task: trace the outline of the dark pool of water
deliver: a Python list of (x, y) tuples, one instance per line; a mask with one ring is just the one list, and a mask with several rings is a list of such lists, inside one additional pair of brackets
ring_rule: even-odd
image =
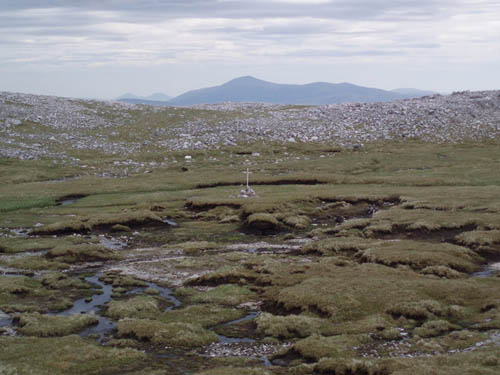
[(60, 205), (67, 205), (75, 203), (85, 197), (86, 196), (77, 195), (73, 195), (75, 196), (68, 196), (61, 199), (57, 200), (57, 204)]
[(73, 198), (69, 199), (66, 199), (59, 202), (59, 204), (65, 206), (63, 205), (67, 205), (72, 204), (76, 202), (81, 198)]

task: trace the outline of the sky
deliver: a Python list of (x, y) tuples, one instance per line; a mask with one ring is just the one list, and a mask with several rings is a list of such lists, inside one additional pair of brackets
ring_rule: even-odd
[(386, 89), (409, 87), (443, 92), (500, 89), (500, 0), (62, 0), (0, 0), (0, 91), (110, 99), (128, 92), (143, 95), (161, 92), (174, 96), (193, 89), (221, 84), (236, 77), (250, 75), (260, 79), (279, 83), (348, 82), (364, 86)]

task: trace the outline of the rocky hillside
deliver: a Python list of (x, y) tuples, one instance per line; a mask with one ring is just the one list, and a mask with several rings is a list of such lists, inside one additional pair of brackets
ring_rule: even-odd
[(435, 95), (421, 98), (382, 103), (343, 104), (319, 106), (291, 106), (250, 103), (203, 105), (186, 108), (163, 108), (114, 102), (90, 101), (2, 92), (0, 96), (0, 156), (24, 159), (47, 157), (58, 159), (68, 158), (68, 150), (91, 150), (108, 155), (128, 155), (145, 149), (166, 150), (199, 149), (257, 141), (271, 142), (325, 142), (341, 146), (357, 144), (378, 140), (416, 138), (432, 142), (455, 142), (496, 138), (500, 135), (500, 91), (483, 91), (479, 92), (459, 92), (447, 96)]

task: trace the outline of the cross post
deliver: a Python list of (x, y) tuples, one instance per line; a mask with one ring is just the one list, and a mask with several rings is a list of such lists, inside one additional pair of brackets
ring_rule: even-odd
[(253, 172), (250, 172), (248, 168), (247, 168), (246, 172), (242, 172), (245, 174), (246, 174), (246, 180), (247, 190), (249, 187), (249, 175)]

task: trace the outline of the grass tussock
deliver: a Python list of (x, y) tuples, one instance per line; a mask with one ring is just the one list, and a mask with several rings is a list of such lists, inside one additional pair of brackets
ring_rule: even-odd
[(118, 214), (106, 214), (96, 215), (89, 217), (84, 217), (81, 219), (58, 222), (39, 227), (32, 229), (32, 234), (37, 235), (55, 235), (59, 234), (89, 232), (94, 229), (101, 228), (111, 228), (116, 225), (120, 225), (129, 227), (134, 227), (150, 225), (164, 225), (162, 218), (155, 213), (150, 211), (139, 211), (135, 212), (125, 212)]
[(420, 271), (421, 274), (428, 275), (436, 276), (441, 278), (454, 279), (464, 278), (468, 276), (467, 275), (461, 272), (455, 270), (447, 266), (427, 266)]
[(182, 288), (176, 290), (176, 294), (182, 298), (185, 298), (189, 303), (196, 304), (202, 303), (231, 306), (236, 306), (243, 303), (255, 300), (256, 296), (248, 287), (240, 286), (232, 284), (224, 284), (226, 285), (221, 285), (203, 292), (198, 291), (192, 288)]
[[(290, 175), (286, 177), (254, 177), (252, 180), (251, 185), (259, 186), (264, 185), (316, 185), (327, 184), (333, 181), (337, 183), (337, 179), (332, 178), (328, 178), (324, 176), (316, 176), (296, 174), (297, 175)], [(241, 186), (241, 180), (232, 180), (228, 179), (209, 183), (201, 183), (196, 185), (196, 189), (202, 189), (226, 186)]]
[(471, 227), (484, 228), (497, 228), (500, 224), (500, 214), (496, 213), (472, 212), (463, 210), (459, 211), (447, 211), (420, 209), (412, 209), (393, 208), (376, 212), (371, 222), (371, 225), (364, 229), (368, 231), (375, 231), (376, 227), (372, 229), (372, 225), (387, 225), (391, 224), (393, 229), (409, 231), (417, 231), (430, 232), (444, 230), (453, 230)]
[(388, 375), (393, 373), (397, 368), (405, 368), (395, 360), (380, 360), (374, 359), (370, 360), (366, 359), (346, 359), (340, 358), (336, 359), (332, 358), (326, 358), (319, 361), (314, 367), (315, 373), (329, 375)]
[(207, 304), (203, 304), (201, 305), (193, 305), (180, 309), (167, 311), (155, 318), (165, 323), (172, 323), (176, 322), (197, 324), (205, 328), (212, 327), (223, 323), (241, 318), (247, 313), (243, 310), (236, 309)]
[[(8, 237), (4, 238), (0, 238), (0, 253), (6, 253), (11, 254), (27, 252), (36, 252), (50, 249), (56, 246), (62, 242), (60, 238), (25, 238)], [(66, 239), (63, 240), (65, 243)]]
[(323, 358), (329, 358), (342, 357), (346, 358), (355, 357), (357, 353), (356, 347), (368, 343), (372, 341), (368, 335), (339, 335), (326, 337), (314, 334), (306, 338), (297, 341), (288, 351), (310, 361), (318, 361)]
[(91, 285), (77, 278), (70, 277), (66, 274), (61, 272), (47, 272), (40, 278), (42, 285), (49, 289), (60, 289), (64, 290), (73, 289), (80, 289), (87, 290), (91, 289)]
[(44, 312), (56, 310), (57, 311), (66, 309), (72, 306), (72, 300), (85, 296), (90, 294), (88, 284), (78, 282), (78, 280), (73, 280), (61, 285), (52, 284), (52, 287), (44, 284), (42, 280), (37, 280), (33, 278), (20, 276), (0, 276), (0, 309), (6, 312)]
[(439, 336), (447, 333), (457, 327), (452, 325), (448, 321), (439, 319), (441, 320), (431, 320), (426, 322), (421, 326), (414, 329), (414, 334), (420, 337), (424, 337), (425, 338)]
[(241, 375), (270, 375), (272, 373), (262, 368), (252, 368), (236, 367), (228, 366), (226, 367), (218, 367), (211, 369), (198, 372), (194, 375), (232, 375), (236, 374)]
[(456, 242), (462, 245), (467, 246), (482, 254), (487, 255), (496, 255), (500, 254), (500, 230), (493, 230), (485, 231), (477, 230), (462, 233), (455, 237)]
[(142, 319), (122, 319), (117, 324), (117, 337), (122, 338), (126, 338), (131, 337), (143, 341), (149, 342), (154, 345), (165, 345), (177, 348), (191, 348), (200, 347), (211, 343), (217, 341), (217, 337), (215, 333), (207, 330), (196, 324), (175, 322), (173, 323), (164, 323), (157, 321)]
[(262, 231), (278, 231), (281, 226), (280, 222), (277, 220), (275, 216), (269, 213), (256, 213), (249, 215), (244, 224), (250, 229)]
[(471, 273), (479, 269), (484, 260), (474, 252), (464, 247), (445, 243), (437, 243), (406, 240), (398, 241), (381, 241), (358, 254), (359, 259), (364, 262), (368, 262), (377, 263), (393, 267), (400, 265), (405, 265), (410, 267), (415, 270), (422, 270), (428, 267), (434, 267), (445, 266), (459, 272)]
[(318, 254), (326, 256), (330, 256), (340, 254), (353, 254), (357, 252), (368, 248), (379, 241), (373, 241), (373, 240), (355, 237), (333, 237), (311, 242), (302, 247), (301, 252), (305, 254)]
[(409, 302), (404, 302), (396, 303), (385, 311), (394, 317), (398, 317), (402, 316), (408, 319), (419, 320), (423, 320), (432, 319), (438, 317), (460, 318), (462, 309), (458, 306), (446, 306), (434, 300), (419, 300), (421, 301)]
[(91, 244), (79, 244), (81, 245), (65, 246), (58, 246), (50, 250), (46, 255), (47, 258), (58, 262), (67, 263), (90, 262), (113, 260), (120, 259), (121, 257), (118, 253), (101, 245)]
[(267, 313), (263, 313), (256, 319), (257, 329), (257, 333), (265, 336), (274, 337), (279, 339), (304, 338), (314, 334), (331, 335), (335, 332), (332, 323), (327, 320), (319, 318), (302, 315), (297, 315), (277, 316)]
[(155, 297), (141, 295), (143, 296), (137, 296), (124, 300), (112, 300), (107, 306), (106, 315), (116, 320), (126, 318), (153, 319), (161, 313), (158, 301)]
[(115, 288), (119, 288), (119, 287), (123, 288), (142, 287), (146, 287), (148, 284), (141, 280), (129, 275), (125, 275), (118, 272), (109, 271), (103, 274), (99, 277), (99, 280), (107, 284), (111, 284)]
[(62, 262), (58, 260), (52, 261), (40, 256), (24, 256), (26, 257), (15, 258), (8, 261), (4, 261), (0, 259), (0, 264), (12, 268), (34, 271), (49, 270), (53, 271), (62, 270), (69, 268), (68, 264)]
[[(331, 321), (341, 323), (363, 319), (375, 314), (382, 314), (387, 311), (392, 316), (405, 316), (411, 319), (426, 319), (437, 316), (462, 318), (466, 311), (477, 311), (484, 302), (495, 290), (499, 283), (494, 280), (486, 282), (472, 279), (446, 279), (430, 278), (407, 269), (397, 269), (375, 264), (366, 264), (344, 267), (336, 266), (333, 259), (325, 259), (321, 262), (303, 267), (300, 273), (295, 272), (295, 267), (279, 267), (275, 269), (269, 268), (272, 273), (265, 276), (273, 282), (266, 290), (264, 297), (266, 305), (281, 312), (294, 312), (301, 311), (310, 312), (326, 317)], [(426, 300), (432, 300), (427, 304)]]
[(18, 325), (17, 331), (24, 335), (31, 336), (44, 337), (65, 336), (73, 333), (77, 333), (87, 327), (97, 324), (98, 320), (93, 316), (86, 314), (81, 314), (70, 316), (54, 316), (44, 315), (37, 313), (29, 313), (15, 316), (14, 323)]

